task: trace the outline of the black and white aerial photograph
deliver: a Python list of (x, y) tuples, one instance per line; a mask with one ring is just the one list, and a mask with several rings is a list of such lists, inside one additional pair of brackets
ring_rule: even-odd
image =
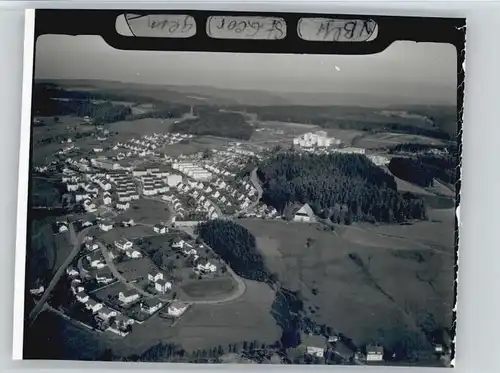
[(459, 170), (457, 49), (453, 44), (396, 40), (379, 53), (350, 55), (131, 50), (117, 50), (98, 35), (43, 34), (36, 39), (33, 78), (24, 307), (23, 359), (230, 364), (281, 364), (451, 367), (453, 357), (457, 230), (455, 214)]

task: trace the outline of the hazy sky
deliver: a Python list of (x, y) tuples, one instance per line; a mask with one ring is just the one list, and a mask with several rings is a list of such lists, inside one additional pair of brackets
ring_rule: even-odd
[(410, 97), (438, 104), (447, 103), (456, 104), (456, 50), (452, 45), (428, 43), (396, 42), (379, 54), (364, 56), (281, 55), (175, 52), (119, 51), (110, 47), (98, 36), (43, 35), (37, 41), (35, 74), (36, 78), (99, 79), (151, 84), (186, 85), (205, 85), (223, 88), (252, 89), (292, 92), (316, 92), (381, 94), (396, 97)]

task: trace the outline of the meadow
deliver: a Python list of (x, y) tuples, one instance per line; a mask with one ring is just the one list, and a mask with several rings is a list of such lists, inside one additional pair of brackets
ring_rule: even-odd
[(452, 212), (441, 212), (441, 221), (425, 222), (402, 226), (339, 226), (334, 233), (319, 229), (315, 224), (243, 219), (239, 221), (257, 237), (257, 243), (271, 271), (276, 272), (283, 287), (299, 291), (304, 301), (304, 308), (313, 320), (346, 334), (359, 345), (374, 340), (389, 342), (403, 331), (419, 332), (418, 324), (423, 316), (430, 314), (442, 326), (450, 327), (453, 296), (454, 264)]

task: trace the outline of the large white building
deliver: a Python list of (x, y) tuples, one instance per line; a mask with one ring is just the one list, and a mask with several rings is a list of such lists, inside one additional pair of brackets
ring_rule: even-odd
[(164, 180), (167, 184), (170, 187), (174, 187), (180, 183), (182, 182), (182, 176), (177, 174), (168, 174), (164, 179)]
[(93, 167), (109, 170), (117, 170), (121, 168), (120, 164), (112, 161), (113, 160), (108, 159), (105, 157), (99, 157), (91, 159), (91, 163)]
[(171, 167), (179, 171), (189, 177), (195, 180), (200, 181), (208, 181), (212, 179), (212, 173), (200, 166), (192, 162), (175, 162), (174, 162)]
[(313, 148), (318, 147), (322, 148), (331, 146), (332, 145), (338, 145), (341, 143), (339, 139), (331, 138), (327, 137), (327, 133), (324, 131), (318, 131), (314, 133), (309, 132), (302, 135), (293, 139), (293, 145), (303, 148)]
[(352, 154), (365, 154), (365, 150), (364, 148), (346, 147), (347, 148), (342, 148), (336, 149), (333, 151), (337, 153)]

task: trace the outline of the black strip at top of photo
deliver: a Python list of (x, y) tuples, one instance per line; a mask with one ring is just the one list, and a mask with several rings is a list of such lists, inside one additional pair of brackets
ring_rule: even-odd
[[(74, 10), (62, 10), (44, 9), (36, 11), (35, 37), (46, 34), (87, 35), (100, 35), (112, 47), (121, 50), (180, 51), (260, 53), (342, 54), (362, 55), (382, 52), (395, 41), (402, 40), (420, 42), (452, 43), (459, 53), (464, 48), (465, 36), (465, 18), (412, 17), (392, 16), (375, 16), (348, 14), (254, 12), (228, 11), (175, 10)], [(116, 18), (124, 13), (145, 14), (179, 14), (193, 16), (197, 25), (197, 33), (189, 38), (134, 37), (119, 35), (116, 30)], [(287, 27), (286, 37), (279, 40), (230, 39), (216, 39), (207, 35), (205, 27), (209, 16), (244, 16), (279, 17), (285, 20)], [(372, 20), (378, 24), (378, 35), (374, 40), (365, 42), (308, 41), (300, 38), (297, 32), (297, 26), (300, 18), (320, 18)]]

